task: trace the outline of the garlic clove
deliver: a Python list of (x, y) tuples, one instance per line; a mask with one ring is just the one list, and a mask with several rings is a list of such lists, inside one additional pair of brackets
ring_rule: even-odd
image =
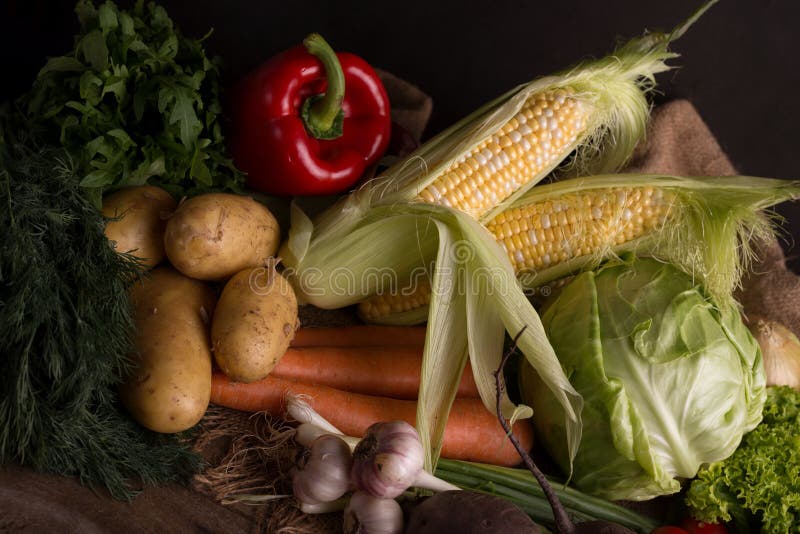
[(296, 498), (302, 503), (315, 504), (331, 502), (339, 498), (349, 490), (351, 485), (350, 478), (352, 467), (352, 457), (349, 447), (346, 442), (336, 436), (328, 434), (316, 438), (312, 443), (307, 457), (303, 466), (293, 474), (293, 492)]
[(380, 498), (361, 491), (355, 491), (352, 496), (344, 512), (344, 534), (401, 534), (403, 530), (403, 512), (399, 504), (393, 499)]

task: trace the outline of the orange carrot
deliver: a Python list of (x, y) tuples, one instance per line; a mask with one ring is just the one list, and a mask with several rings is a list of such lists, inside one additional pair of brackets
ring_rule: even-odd
[(291, 346), (296, 347), (321, 346), (372, 346), (376, 347), (399, 346), (424, 346), (426, 327), (381, 326), (377, 325), (355, 325), (342, 327), (303, 327), (297, 330)]
[[(290, 348), (281, 358), (271, 373), (275, 377), (296, 379), (303, 382), (328, 386), (352, 392), (403, 399), (416, 399), (418, 395), (422, 361), (422, 347), (401, 346), (367, 347), (318, 347)], [(468, 363), (462, 375), (457, 395), (463, 397), (476, 397), (480, 396), (470, 367)]]
[[(231, 382), (223, 373), (213, 373), (211, 402), (220, 405), (244, 411), (264, 411), (277, 417), (284, 417), (285, 398), (288, 393), (302, 395), (312, 408), (347, 435), (361, 437), (370, 425), (381, 421), (402, 420), (415, 425), (417, 401), (394, 399), (348, 392), (326, 386), (309, 384), (294, 380), (269, 376), (259, 381), (247, 384)], [(457, 398), (452, 407), (445, 430), (442, 452), (442, 457), (511, 466), (521, 463), (520, 457), (506, 436), (495, 415), (486, 409), (479, 398)], [(533, 431), (530, 421), (517, 421), (512, 429), (523, 446), (529, 451), (533, 442)]]

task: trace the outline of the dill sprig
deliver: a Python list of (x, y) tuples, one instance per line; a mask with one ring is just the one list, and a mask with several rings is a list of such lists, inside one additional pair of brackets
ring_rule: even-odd
[(118, 402), (117, 385), (131, 364), (133, 320), (126, 288), (143, 273), (135, 257), (119, 255), (111, 248), (103, 232), (105, 221), (76, 176), (76, 167), (68, 152), (60, 148), (36, 148), (10, 140), (8, 130), (0, 133), (0, 333), (0, 463), (16, 462), (38, 470), (76, 477), (91, 487), (105, 487), (116, 498), (130, 498), (141, 485), (184, 480), (199, 468), (199, 457), (190, 451), (180, 437), (159, 435), (141, 428), (125, 414)]

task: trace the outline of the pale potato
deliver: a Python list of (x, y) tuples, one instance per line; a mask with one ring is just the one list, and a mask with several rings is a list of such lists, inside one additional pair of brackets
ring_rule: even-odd
[(264, 266), (265, 260), (276, 253), (280, 240), (280, 232), (277, 220), (266, 207), (249, 197), (224, 193), (209, 193), (188, 199), (180, 205), (167, 224), (164, 241), (167, 256), (174, 267), (187, 276), (203, 280), (223, 280), (248, 267)]
[(160, 187), (145, 185), (125, 188), (110, 194), (103, 199), (102, 212), (104, 216), (114, 220), (107, 222), (105, 229), (105, 234), (116, 250), (121, 253), (130, 253), (142, 259), (145, 266), (151, 268), (159, 264), (165, 257), (164, 244), (164, 233), (167, 219), (176, 208), (177, 202), (169, 193)]
[(238, 273), (227, 282), (220, 297), (212, 323), (211, 334), (214, 358), (221, 369), (231, 380), (242, 382), (252, 382), (263, 378), (269, 374), (286, 351), (298, 326), (298, 307), (295, 293), (286, 279), (274, 270), (272, 266), (245, 269)]
[(190, 429), (203, 417), (210, 401), (212, 366), (209, 333), (210, 318), (215, 306), (216, 293), (206, 283), (186, 277), (168, 266), (155, 268), (144, 282), (135, 284), (130, 293), (135, 310), (135, 322), (136, 370), (120, 387), (121, 400), (134, 419), (146, 428), (163, 433), (174, 433)]

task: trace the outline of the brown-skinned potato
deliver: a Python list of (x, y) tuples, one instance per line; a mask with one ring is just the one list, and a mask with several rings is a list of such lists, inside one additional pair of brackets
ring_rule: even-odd
[(103, 199), (102, 212), (105, 217), (113, 219), (106, 224), (105, 234), (116, 250), (121, 253), (128, 252), (142, 259), (142, 263), (149, 269), (157, 265), (165, 258), (164, 235), (167, 219), (176, 208), (177, 202), (169, 193), (160, 187), (144, 185), (121, 189), (110, 194)]
[(221, 370), (234, 381), (251, 382), (262, 379), (269, 374), (286, 351), (298, 325), (298, 310), (296, 296), (290, 284), (270, 265), (264, 267), (248, 268), (238, 273), (227, 282), (220, 297), (212, 324), (211, 334), (214, 357)]
[(212, 362), (209, 335), (209, 321), (215, 306), (216, 294), (206, 283), (186, 277), (167, 265), (153, 270), (149, 277), (131, 288), (130, 294), (134, 309), (135, 325), (136, 369), (120, 387), (121, 400), (134, 419), (146, 428), (163, 433), (174, 433), (189, 429), (203, 417), (210, 402)]
[(265, 260), (276, 253), (280, 240), (280, 233), (277, 220), (265, 206), (249, 197), (224, 193), (208, 193), (191, 198), (181, 203), (167, 224), (164, 239), (166, 254), (173, 266), (187, 276), (203, 280), (224, 280), (245, 268), (264, 265)]

